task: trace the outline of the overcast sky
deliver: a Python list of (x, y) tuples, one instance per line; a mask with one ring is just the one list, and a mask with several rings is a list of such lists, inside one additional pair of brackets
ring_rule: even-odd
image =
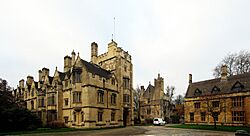
[(188, 85), (188, 73), (193, 74), (193, 82), (213, 78), (212, 70), (226, 54), (250, 49), (250, 0), (144, 0), (47, 0), (15, 0), (0, 0), (0, 68), (0, 78), (6, 79), (12, 87), (16, 87), (19, 80), (23, 78), (26, 80), (27, 75), (33, 75), (37, 81), (38, 77), (38, 70), (47, 66), (50, 70), (50, 75), (54, 74), (56, 65), (59, 70), (63, 71), (63, 57), (70, 54), (73, 50), (80, 53), (81, 58), (90, 61), (90, 46), (91, 42), (97, 42), (99, 46), (99, 53), (103, 53), (107, 51), (107, 44), (111, 41), (114, 30), (114, 22), (113, 18), (115, 17), (115, 36), (114, 38), (118, 45), (131, 54), (134, 68), (134, 87), (142, 85), (148, 86), (149, 80), (152, 84), (155, 77), (156, 79), (158, 72), (163, 77), (166, 85), (174, 85), (176, 88), (176, 94), (184, 94)]

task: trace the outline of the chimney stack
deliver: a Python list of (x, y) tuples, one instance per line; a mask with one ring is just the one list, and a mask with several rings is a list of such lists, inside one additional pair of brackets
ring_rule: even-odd
[(71, 62), (72, 62), (71, 66), (73, 66), (75, 62), (75, 55), (76, 55), (74, 51), (74, 49), (71, 54), (72, 55), (72, 59)]
[(189, 84), (193, 83), (192, 82), (192, 74), (189, 74)]
[(226, 81), (227, 79), (228, 74), (227, 65), (222, 65), (221, 70), (221, 79), (222, 81)]
[(96, 64), (97, 62), (96, 63), (97, 59), (96, 61), (98, 54), (98, 44), (94, 42), (92, 43), (91, 44), (91, 62)]

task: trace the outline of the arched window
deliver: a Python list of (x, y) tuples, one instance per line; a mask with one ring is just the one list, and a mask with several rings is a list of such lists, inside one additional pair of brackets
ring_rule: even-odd
[(76, 112), (73, 112), (73, 122), (76, 122)]
[(84, 122), (84, 112), (81, 112), (81, 122)]

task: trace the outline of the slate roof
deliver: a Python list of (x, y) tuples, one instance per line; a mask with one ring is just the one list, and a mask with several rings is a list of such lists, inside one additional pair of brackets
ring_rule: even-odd
[(200, 96), (204, 96), (220, 94), (233, 93), (250, 91), (250, 72), (243, 74), (235, 75), (228, 77), (226, 81), (221, 80), (221, 78), (219, 78), (208, 80), (198, 82), (190, 83), (188, 87), (187, 92), (185, 97), (188, 98), (190, 98)]
[(95, 64), (87, 62), (88, 61), (82, 60), (81, 60), (83, 64), (83, 66), (84, 64), (86, 68), (88, 72), (89, 72), (93, 74), (98, 75), (102, 77), (108, 78), (112, 76), (111, 72), (108, 71)]
[(143, 94), (143, 97), (146, 98), (152, 98), (155, 88), (153, 85), (149, 84), (147, 88)]
[(65, 73), (61, 72), (58, 71), (60, 80), (63, 81), (66, 75)]
[(52, 84), (53, 78), (54, 77), (48, 76), (49, 80), (49, 83)]

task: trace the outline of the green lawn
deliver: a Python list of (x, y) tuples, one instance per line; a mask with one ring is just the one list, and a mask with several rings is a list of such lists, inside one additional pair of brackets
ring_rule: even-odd
[(250, 132), (250, 127), (238, 126), (220, 126), (218, 125), (216, 130), (213, 125), (192, 125), (194, 124), (190, 125), (192, 124), (188, 125), (182, 124), (180, 125), (169, 126), (167, 127), (178, 128), (193, 129), (197, 129), (208, 130), (223, 131), (236, 132), (236, 130), (246, 130), (249, 134)]
[(41, 133), (52, 133), (63, 132), (78, 131), (85, 131), (96, 130), (107, 129), (120, 128), (122, 127), (113, 127), (111, 128), (95, 128), (91, 129), (87, 128), (83, 129), (71, 128), (60, 128), (56, 129), (46, 128), (39, 128), (35, 130), (18, 131), (6, 132), (0, 132), (0, 135), (17, 135), (26, 134)]

